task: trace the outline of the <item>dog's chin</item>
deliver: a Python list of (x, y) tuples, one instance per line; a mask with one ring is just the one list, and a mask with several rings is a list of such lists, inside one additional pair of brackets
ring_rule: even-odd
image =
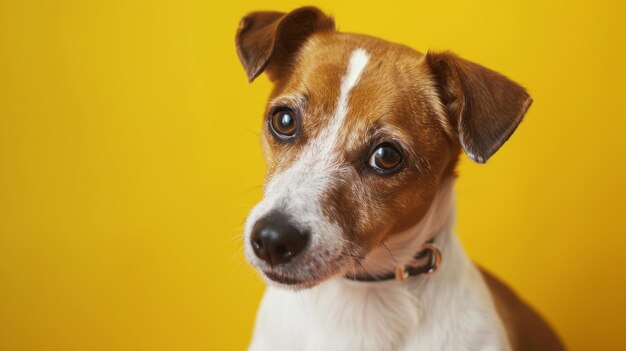
[(320, 267), (325, 267), (315, 271), (301, 271), (296, 268), (292, 269), (261, 267), (256, 267), (268, 285), (291, 290), (299, 290), (308, 289), (316, 286), (335, 277), (340, 276), (344, 271), (343, 266), (339, 260), (334, 260), (326, 265), (321, 263)]
[(274, 286), (280, 288), (292, 290), (300, 290), (310, 288), (320, 283), (319, 281), (310, 279), (306, 279), (294, 278), (287, 275), (282, 274), (273, 272), (267, 272), (263, 271), (261, 274), (266, 282), (269, 286)]
[(268, 285), (291, 290), (299, 290), (308, 289), (326, 281), (337, 275), (338, 274), (325, 274), (321, 276), (317, 276), (295, 277), (289, 274), (280, 273), (270, 270), (260, 270), (261, 274)]

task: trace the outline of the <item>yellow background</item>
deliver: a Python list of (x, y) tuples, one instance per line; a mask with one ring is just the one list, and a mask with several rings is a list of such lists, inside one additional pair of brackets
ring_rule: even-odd
[[(241, 256), (240, 228), (249, 208), (260, 198), (263, 167), (257, 132), (270, 85), (264, 76), (250, 86), (234, 52), (234, 34), (240, 16), (253, 9), (293, 9), (304, 2), (200, 1), (50, 1), (0, 0), (0, 350), (241, 350), (247, 344), (263, 285)], [(421, 49), (448, 49), (502, 72), (529, 88), (535, 102), (517, 133), (485, 167), (462, 161), (458, 186), (458, 231), (472, 257), (505, 279), (551, 320), (572, 350), (617, 350), (626, 348), (626, 233), (624, 229), (626, 161), (626, 95), (625, 12), (619, 1), (470, 1), (372, 1), (365, 2), (317, 1), (317, 5), (336, 16), (340, 30), (367, 33)]]

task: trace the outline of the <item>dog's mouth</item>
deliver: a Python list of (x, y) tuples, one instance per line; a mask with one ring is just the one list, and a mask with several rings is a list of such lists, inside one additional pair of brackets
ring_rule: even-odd
[(269, 279), (274, 282), (285, 285), (292, 286), (303, 285), (304, 281), (269, 271), (264, 271), (263, 274)]
[(336, 276), (342, 276), (346, 270), (346, 267), (349, 263), (346, 258), (341, 256), (325, 261), (318, 261), (301, 265), (286, 267), (258, 267), (259, 272), (270, 282), (280, 286), (297, 290), (302, 289), (310, 288)]
[(335, 275), (322, 275), (314, 277), (300, 278), (295, 278), (289, 275), (274, 272), (270, 271), (261, 270), (267, 281), (272, 283), (277, 286), (295, 290), (298, 290), (311, 288), (329, 279)]

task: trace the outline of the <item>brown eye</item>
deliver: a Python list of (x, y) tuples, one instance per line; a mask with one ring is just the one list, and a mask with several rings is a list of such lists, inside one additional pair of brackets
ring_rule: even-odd
[(376, 170), (384, 173), (391, 172), (397, 170), (400, 165), (402, 160), (402, 156), (399, 150), (391, 144), (386, 143), (378, 146), (374, 151), (370, 157), (369, 161), (369, 165)]
[(284, 140), (293, 138), (295, 136), (297, 129), (297, 124), (296, 120), (295, 115), (292, 110), (287, 108), (276, 110), (273, 114), (270, 121), (270, 126), (273, 133), (279, 138)]

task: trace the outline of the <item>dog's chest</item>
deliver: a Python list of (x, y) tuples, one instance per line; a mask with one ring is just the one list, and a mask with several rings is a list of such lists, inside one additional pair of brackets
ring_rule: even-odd
[(411, 294), (407, 287), (394, 283), (377, 283), (364, 287), (360, 282), (358, 286), (330, 281), (320, 286), (303, 292), (294, 292), (271, 288), (266, 292), (258, 317), (255, 342), (271, 341), (273, 350), (388, 350), (401, 348), (411, 331), (418, 331), (418, 302), (415, 296)]
[[(484, 288), (476, 277), (475, 267), (471, 267), (467, 270), (473, 279), (455, 279), (456, 284), (445, 283), (446, 288), (436, 288), (437, 284), (428, 284), (432, 289), (413, 284), (399, 284), (393, 281), (367, 284), (332, 280), (308, 290), (296, 292), (269, 287), (266, 292), (257, 319), (254, 338), (249, 350), (265, 350), (412, 350), (509, 350), (509, 345), (500, 321)], [(441, 275), (433, 278), (440, 281), (445, 276)]]

